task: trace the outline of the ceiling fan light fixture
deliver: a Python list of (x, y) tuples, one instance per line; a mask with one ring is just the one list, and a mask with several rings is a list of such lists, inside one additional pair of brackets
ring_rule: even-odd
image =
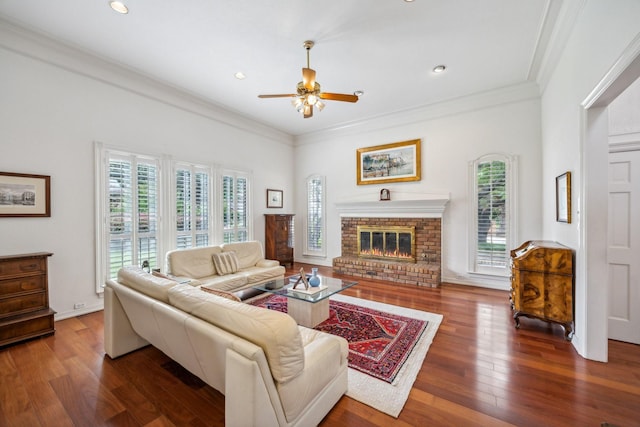
[(119, 1), (110, 1), (109, 5), (112, 9), (118, 13), (123, 14), (128, 14), (128, 8), (123, 2)]
[(318, 111), (322, 111), (324, 109), (325, 105), (321, 100), (318, 100), (315, 105), (318, 109)]

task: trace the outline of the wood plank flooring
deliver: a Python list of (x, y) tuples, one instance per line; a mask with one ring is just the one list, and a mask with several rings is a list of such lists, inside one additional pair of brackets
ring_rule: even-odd
[[(398, 420), (344, 396), (322, 422), (321, 426), (600, 426), (605, 422), (621, 427), (640, 427), (640, 346), (610, 340), (609, 363), (592, 362), (581, 358), (563, 337), (562, 327), (523, 317), (520, 331), (513, 327), (507, 292), (449, 284), (433, 289), (360, 279), (358, 285), (346, 291), (347, 295), (443, 314), (444, 319), (429, 350), (407, 402)], [(55, 335), (0, 349), (0, 426), (224, 426), (224, 396), (196, 378), (155, 348), (148, 347), (114, 360), (105, 355), (103, 345), (103, 313), (99, 312), (57, 322)], [(331, 275), (331, 269), (320, 267), (321, 274)]]

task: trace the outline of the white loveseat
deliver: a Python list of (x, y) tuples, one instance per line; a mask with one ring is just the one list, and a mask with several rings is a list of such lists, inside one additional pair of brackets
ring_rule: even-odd
[(347, 367), (348, 345), (342, 338), (296, 325), (295, 321), (286, 314), (249, 305), (206, 292), (197, 287), (154, 276), (136, 267), (120, 269), (117, 280), (107, 281), (105, 291), (105, 351), (113, 359), (150, 344), (156, 347), (211, 386), (225, 395), (225, 426), (316, 426), (347, 390)]
[(199, 247), (169, 251), (166, 256), (166, 273), (180, 281), (190, 280), (192, 285), (205, 285), (210, 288), (234, 292), (279, 278), (284, 278), (285, 268), (281, 266), (278, 261), (265, 259), (261, 243), (257, 241), (247, 241), (213, 246)]

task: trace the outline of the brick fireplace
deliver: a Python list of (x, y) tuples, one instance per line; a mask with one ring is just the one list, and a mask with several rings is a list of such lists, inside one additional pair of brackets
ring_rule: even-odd
[[(449, 196), (422, 200), (367, 202), (353, 202), (337, 204), (341, 217), (341, 256), (333, 260), (334, 271), (341, 274), (379, 279), (400, 283), (431, 287), (438, 287), (441, 281), (441, 266), (442, 216)], [(413, 250), (412, 259), (395, 259), (374, 254), (363, 253), (360, 242), (362, 230), (413, 230)]]

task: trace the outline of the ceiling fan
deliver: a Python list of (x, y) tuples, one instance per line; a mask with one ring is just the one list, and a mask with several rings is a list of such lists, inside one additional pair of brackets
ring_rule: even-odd
[(292, 102), (297, 111), (301, 113), (305, 119), (313, 116), (313, 107), (316, 106), (320, 112), (324, 107), (322, 100), (328, 100), (348, 102), (354, 103), (358, 101), (358, 96), (353, 94), (344, 94), (321, 92), (320, 84), (315, 79), (316, 71), (310, 68), (309, 61), (309, 53), (315, 42), (307, 40), (302, 44), (307, 52), (307, 67), (302, 69), (302, 81), (297, 84), (297, 94), (280, 94), (258, 95), (259, 98), (279, 98), (288, 97), (295, 98)]

